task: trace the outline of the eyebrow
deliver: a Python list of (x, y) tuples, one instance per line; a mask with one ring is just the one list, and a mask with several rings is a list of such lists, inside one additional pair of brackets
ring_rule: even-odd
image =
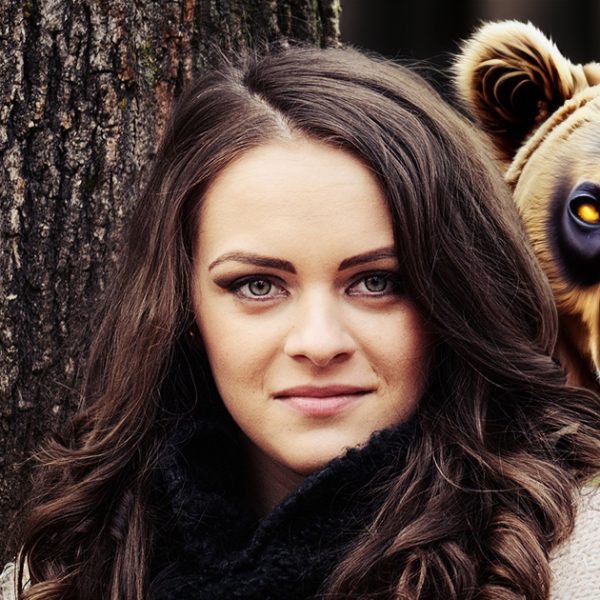
[[(222, 263), (230, 261), (238, 262), (255, 266), (277, 269), (295, 274), (296, 272), (295, 268), (291, 262), (284, 260), (246, 252), (232, 252), (222, 255), (211, 263), (208, 268), (209, 271)], [(390, 258), (397, 259), (397, 255), (394, 247), (384, 247), (347, 258), (342, 261), (338, 268), (338, 272), (355, 266)]]
[(243, 252), (231, 252), (223, 255), (218, 258), (211, 263), (208, 268), (209, 271), (218, 265), (225, 262), (233, 261), (256, 266), (272, 268), (285, 271), (292, 273), (296, 273), (294, 266), (288, 261), (280, 259), (263, 256), (258, 254)]
[(341, 271), (356, 266), (367, 263), (378, 261), (378, 260), (390, 258), (397, 259), (397, 255), (394, 247), (385, 247), (344, 259), (339, 265), (338, 270)]

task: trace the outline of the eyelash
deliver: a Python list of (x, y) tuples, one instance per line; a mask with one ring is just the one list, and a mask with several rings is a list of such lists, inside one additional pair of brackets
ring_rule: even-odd
[[(403, 292), (401, 281), (398, 273), (387, 271), (373, 271), (359, 274), (347, 288), (348, 295), (356, 297), (376, 298), (391, 295), (399, 295)], [(225, 286), (227, 290), (244, 300), (263, 302), (286, 296), (289, 294), (281, 284), (277, 283), (277, 278), (266, 275), (254, 275), (237, 279)], [(388, 284), (384, 290), (378, 291), (368, 291), (357, 292), (353, 289), (362, 283), (366, 286), (366, 281), (375, 278), (380, 278), (385, 279)], [(266, 294), (258, 295), (242, 292), (243, 288), (257, 282), (267, 283), (271, 286)], [(274, 294), (270, 293), (273, 287), (279, 288), (279, 291)]]
[[(273, 277), (256, 275), (257, 276), (247, 276), (236, 280), (227, 285), (227, 290), (244, 300), (258, 301), (262, 302), (270, 300), (280, 296), (287, 296), (288, 294), (281, 285), (277, 284)], [(244, 286), (258, 282), (264, 282), (268, 283), (272, 286), (277, 286), (281, 291), (275, 295), (267, 295), (261, 296), (259, 295), (245, 294), (241, 291)]]
[(385, 279), (388, 285), (384, 290), (377, 292), (367, 290), (361, 293), (355, 293), (349, 294), (354, 296), (377, 297), (392, 295), (400, 295), (402, 292), (402, 284), (399, 274), (395, 272), (385, 271), (372, 271), (374, 272), (361, 273), (348, 288), (349, 291), (360, 283), (366, 283), (367, 280), (375, 278)]

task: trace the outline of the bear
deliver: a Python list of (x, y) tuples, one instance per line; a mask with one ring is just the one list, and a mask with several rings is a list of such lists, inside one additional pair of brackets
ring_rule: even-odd
[(559, 331), (556, 354), (566, 371), (569, 383), (600, 392), (600, 63), (574, 64), (564, 57), (553, 42), (532, 24), (515, 21), (485, 23), (463, 44), (452, 68), (455, 88), (459, 97), (489, 140), (512, 193), (530, 243), (552, 287), (559, 318)]

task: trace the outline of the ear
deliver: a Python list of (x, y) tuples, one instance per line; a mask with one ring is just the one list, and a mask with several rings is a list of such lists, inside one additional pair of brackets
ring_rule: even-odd
[[(571, 63), (559, 52), (554, 43), (530, 23), (521, 23), (514, 20), (485, 24), (465, 43), (454, 65), (455, 84), (459, 95), (493, 141), (501, 160), (509, 164), (517, 151), (533, 131), (560, 106), (575, 93), (581, 89), (589, 86), (583, 67)], [(590, 78), (600, 77), (600, 65), (589, 65)]]

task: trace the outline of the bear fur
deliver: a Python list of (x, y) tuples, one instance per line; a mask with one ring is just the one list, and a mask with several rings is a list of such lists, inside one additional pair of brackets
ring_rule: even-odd
[(559, 318), (558, 357), (566, 369), (570, 383), (600, 391), (600, 63), (573, 64), (561, 54), (553, 42), (529, 22), (505, 21), (484, 24), (465, 42), (454, 66), (455, 83), (459, 95), (491, 141), (521, 215), (530, 242), (554, 292)]

